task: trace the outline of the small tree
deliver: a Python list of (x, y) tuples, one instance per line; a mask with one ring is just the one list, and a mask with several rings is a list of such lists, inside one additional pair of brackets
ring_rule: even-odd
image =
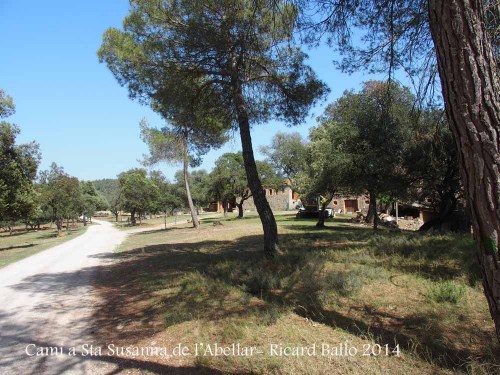
[(101, 194), (97, 192), (93, 183), (89, 181), (82, 181), (80, 185), (81, 191), (81, 214), (83, 217), (83, 222), (86, 226), (88, 218), (91, 222), (93, 216), (97, 210), (104, 210), (108, 209), (109, 205), (105, 197)]
[(345, 128), (344, 133), (346, 138), (342, 140), (331, 138), (334, 148), (342, 146), (346, 151), (345, 155), (351, 158), (349, 170), (343, 174), (345, 185), (356, 192), (367, 191), (370, 199), (367, 221), (373, 223), (374, 229), (377, 229), (377, 196), (381, 194), (390, 194), (397, 196), (404, 189), (402, 165), (411, 123), (411, 111), (414, 99), (408, 90), (395, 84), (386, 84), (381, 82), (369, 81), (364, 86), (360, 93), (347, 92), (339, 99), (328, 107), (321, 121), (332, 121)]
[(304, 169), (296, 175), (296, 187), (306, 199), (321, 196), (321, 209), (318, 215), (317, 227), (324, 227), (326, 208), (333, 198), (335, 194), (341, 191), (345, 192), (349, 192), (349, 173), (356, 173), (350, 148), (350, 143), (355, 134), (354, 127), (342, 125), (326, 117), (319, 120), (322, 122), (317, 127), (310, 130), (310, 141), (306, 148), (304, 163)]
[(166, 228), (166, 219), (168, 214), (173, 215), (175, 211), (184, 207), (184, 197), (182, 193), (184, 189), (180, 188), (175, 184), (170, 183), (163, 174), (159, 171), (152, 171), (151, 174), (151, 179), (155, 184), (158, 188), (159, 193), (154, 205), (156, 211), (163, 212), (165, 216), (165, 230)]
[(147, 122), (144, 119), (141, 123), (141, 138), (148, 144), (150, 155), (144, 158), (144, 164), (149, 165), (154, 165), (163, 162), (173, 164), (182, 163), (183, 168), (182, 173), (187, 201), (191, 214), (193, 226), (196, 228), (199, 227), (199, 222), (196, 209), (193, 202), (190, 185), (188, 167), (198, 165), (201, 161), (201, 155), (205, 154), (212, 147), (218, 147), (226, 140), (221, 132), (215, 130), (207, 132), (203, 132), (195, 128), (180, 125), (163, 127), (162, 129), (155, 129), (148, 126)]
[(159, 193), (157, 185), (151, 180), (147, 178), (147, 173), (145, 169), (132, 169), (122, 173), (118, 176), (120, 187), (121, 207), (131, 213), (130, 221), (132, 225), (136, 225), (136, 214), (139, 214), (139, 218), (141, 218), (142, 214), (153, 208)]
[[(242, 153), (225, 153), (215, 161), (215, 166), (210, 177), (211, 191), (214, 197), (223, 201), (225, 213), (228, 202), (234, 202), (238, 208), (238, 217), (242, 218), (244, 214), (243, 206), (244, 202), (253, 196), (249, 186), (244, 167), (244, 161)], [(278, 189), (284, 186), (284, 179), (279, 177), (275, 172), (273, 167), (270, 163), (263, 161), (256, 161), (259, 178), (264, 186)]]
[[(76, 177), (72, 177), (65, 173), (62, 167), (58, 167), (56, 163), (52, 163), (50, 169), (41, 173), (40, 178), (40, 185), (42, 205), (49, 215), (51, 219), (56, 225), (59, 235), (61, 234), (64, 218), (68, 221), (77, 217), (80, 213), (81, 204), (82, 200), (81, 196), (80, 183)], [(67, 222), (67, 230), (69, 226)]]

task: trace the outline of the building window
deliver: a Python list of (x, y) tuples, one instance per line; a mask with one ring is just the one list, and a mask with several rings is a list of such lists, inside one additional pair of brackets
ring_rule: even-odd
[(337, 205), (338, 203), (337, 199), (336, 201), (335, 199), (333, 202), (334, 205)]
[(269, 189), (269, 195), (272, 195), (273, 194), (273, 190), (271, 189)]
[(266, 189), (263, 189), (263, 192), (266, 197)]
[(369, 204), (370, 203), (369, 200), (365, 200), (365, 204)]

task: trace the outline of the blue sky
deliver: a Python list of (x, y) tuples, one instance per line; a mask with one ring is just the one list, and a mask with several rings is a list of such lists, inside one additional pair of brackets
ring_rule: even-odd
[[(129, 7), (127, 0), (96, 0), (76, 1), (50, 0), (46, 1), (26, 0), (0, 0), (0, 34), (2, 38), (0, 65), (0, 87), (13, 97), (16, 104), (16, 114), (6, 120), (18, 125), (22, 131), (18, 142), (38, 141), (42, 154), (41, 169), (46, 169), (53, 161), (64, 168), (68, 173), (81, 179), (114, 178), (117, 174), (130, 168), (140, 166), (138, 160), (148, 150), (139, 137), (139, 122), (145, 116), (153, 126), (162, 126), (162, 120), (146, 107), (129, 99), (126, 88), (120, 86), (105, 65), (99, 63), (96, 54), (101, 42), (103, 32), (109, 27), (120, 27)], [(361, 73), (347, 75), (335, 70), (332, 61), (336, 55), (327, 46), (314, 49), (304, 49), (310, 56), (309, 63), (331, 90), (327, 102), (313, 109), (307, 121), (301, 126), (290, 128), (275, 122), (254, 127), (252, 133), (255, 151), (261, 145), (268, 144), (273, 135), (278, 131), (290, 132), (297, 131), (307, 137), (309, 128), (315, 125), (315, 117), (321, 114), (327, 103), (337, 99), (345, 89), (359, 89), (360, 83), (374, 77)], [(212, 151), (206, 155), (201, 167), (210, 170), (218, 156), (225, 152), (235, 152), (241, 149), (238, 134), (234, 134), (233, 139), (221, 149)], [(158, 166), (168, 177), (172, 177), (176, 167)]]

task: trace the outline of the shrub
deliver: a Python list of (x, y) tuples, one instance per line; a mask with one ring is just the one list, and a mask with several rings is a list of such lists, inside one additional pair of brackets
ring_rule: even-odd
[(462, 299), (465, 294), (466, 289), (464, 285), (456, 283), (452, 281), (443, 281), (445, 282), (440, 282), (430, 287), (427, 293), (427, 297), (431, 300), (439, 303), (444, 302), (448, 302), (454, 304), (458, 303)]

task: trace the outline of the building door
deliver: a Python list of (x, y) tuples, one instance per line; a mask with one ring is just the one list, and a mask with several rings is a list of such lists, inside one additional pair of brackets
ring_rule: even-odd
[(358, 203), (356, 199), (348, 199), (344, 201), (345, 205), (345, 212), (348, 213), (353, 213), (357, 211), (358, 211)]

